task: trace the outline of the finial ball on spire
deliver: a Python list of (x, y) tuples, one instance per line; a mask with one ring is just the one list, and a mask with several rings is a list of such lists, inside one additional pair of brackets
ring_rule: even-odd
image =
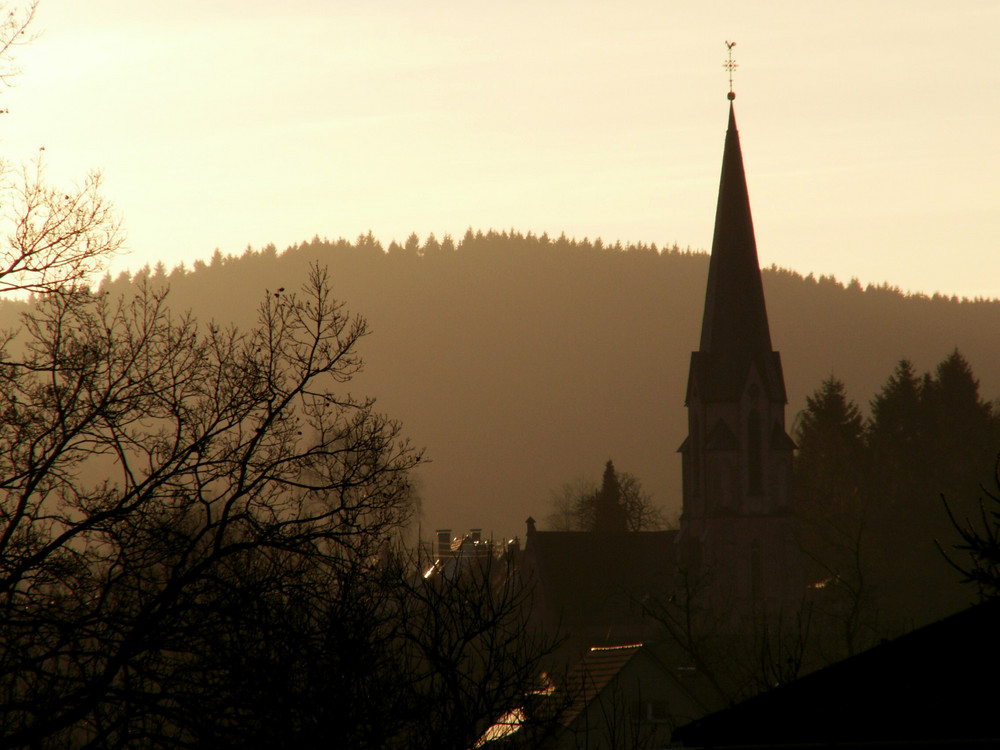
[(729, 91), (731, 92), (728, 92), (727, 97), (729, 101), (733, 101), (735, 98), (735, 94), (733, 91)]

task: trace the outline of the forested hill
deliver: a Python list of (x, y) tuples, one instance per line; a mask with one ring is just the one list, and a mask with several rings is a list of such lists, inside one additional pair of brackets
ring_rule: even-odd
[[(698, 345), (708, 254), (643, 246), (618, 246), (493, 231), (467, 235), (460, 241), (410, 238), (406, 245), (384, 248), (370, 235), (355, 242), (314, 240), (278, 253), (273, 247), (196, 264), (193, 270), (159, 268), (142, 274), (170, 284), (173, 307), (189, 308), (201, 318), (247, 325), (265, 290), (298, 288), (312, 262), (328, 266), (336, 293), (352, 310), (367, 317), (373, 334), (362, 342), (367, 371), (350, 388), (377, 397), (382, 411), (401, 420), (414, 443), (425, 447), (432, 462), (420, 471), (424, 529), (482, 527), (487, 534), (522, 536), (526, 517), (546, 518), (549, 491), (584, 474), (596, 480), (609, 457), (619, 469), (636, 475), (673, 516), (680, 502), (680, 460), (676, 450), (686, 435), (684, 397), (690, 352)], [(905, 295), (889, 287), (867, 288), (771, 268), (763, 274), (774, 347), (781, 352), (789, 398), (789, 428), (808, 395), (831, 373), (846, 382), (848, 394), (864, 407), (904, 356), (920, 371), (930, 370), (957, 347), (981, 380), (981, 393), (990, 400), (1000, 393), (1000, 302)], [(103, 285), (113, 293), (131, 281), (124, 276)]]

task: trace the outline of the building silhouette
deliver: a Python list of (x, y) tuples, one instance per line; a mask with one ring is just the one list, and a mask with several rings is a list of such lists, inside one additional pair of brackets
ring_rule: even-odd
[(678, 451), (682, 454), (683, 498), (681, 531), (677, 539), (681, 564), (701, 571), (717, 599), (731, 603), (738, 612), (762, 607), (776, 612), (795, 601), (803, 588), (792, 482), (793, 442), (785, 430), (786, 395), (780, 355), (772, 347), (735, 112), (731, 101), (725, 145), (699, 350), (691, 354), (687, 391), (688, 435)]
[(725, 611), (735, 628), (748, 615), (779, 614), (797, 607), (804, 588), (792, 482), (793, 442), (785, 430), (786, 395), (780, 355), (772, 347), (734, 106), (730, 104), (699, 350), (692, 353), (687, 391), (688, 435), (679, 449), (683, 465), (683, 504), (679, 530), (626, 532), (621, 509), (607, 508), (608, 478), (606, 469), (593, 531), (539, 531), (529, 518), (523, 568), (536, 582), (539, 617), (549, 626), (560, 624), (581, 646), (649, 638), (656, 628), (643, 618), (643, 601), (670, 595), (671, 589), (696, 579), (702, 604)]

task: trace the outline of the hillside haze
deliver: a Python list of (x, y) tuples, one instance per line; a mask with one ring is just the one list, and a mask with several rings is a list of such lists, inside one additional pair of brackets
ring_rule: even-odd
[[(377, 397), (379, 410), (403, 422), (405, 433), (431, 460), (417, 475), (424, 508), (419, 520), (425, 539), (437, 527), (461, 532), (476, 526), (497, 537), (524, 535), (524, 520), (531, 514), (544, 526), (550, 491), (583, 475), (597, 481), (606, 460), (637, 477), (671, 518), (680, 507), (680, 459), (676, 451), (687, 432), (684, 398), (690, 354), (698, 345), (709, 255), (647, 246), (622, 247), (493, 231), (467, 235), (461, 242), (411, 239), (386, 251), (370, 235), (352, 243), (315, 240), (278, 253), (273, 247), (196, 264), (193, 270), (143, 272), (157, 282), (169, 283), (172, 307), (192, 310), (200, 319), (249, 326), (265, 290), (299, 288), (311, 262), (328, 267), (336, 295), (369, 321), (372, 333), (361, 343), (366, 371), (349, 386), (353, 393)], [(781, 352), (789, 400), (789, 425), (822, 380), (833, 373), (847, 384), (848, 394), (864, 408), (903, 356), (911, 359), (919, 373), (932, 368), (957, 347), (969, 361), (988, 400), (1000, 393), (1000, 303), (907, 295), (889, 287), (863, 288), (767, 268), (763, 275), (774, 348)], [(131, 281), (124, 276), (103, 286), (114, 294)], [(8, 323), (15, 304), (4, 306)]]

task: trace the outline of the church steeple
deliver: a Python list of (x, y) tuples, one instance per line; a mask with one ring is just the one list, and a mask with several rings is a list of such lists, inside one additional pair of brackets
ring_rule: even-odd
[(702, 352), (722, 353), (739, 349), (771, 350), (771, 346), (751, 213), (739, 138), (733, 107), (731, 103), (722, 166), (700, 348)]
[(785, 401), (785, 391), (779, 357), (772, 349), (742, 155), (733, 106), (730, 102), (729, 120), (725, 143), (699, 352), (692, 364), (692, 377), (701, 380), (702, 397), (711, 400), (731, 398), (737, 395), (751, 366), (756, 365), (765, 381), (765, 387), (771, 399)]
[[(793, 444), (785, 430), (786, 395), (780, 356), (772, 347), (739, 135), (730, 91), (730, 104), (699, 350), (692, 353), (686, 400), (690, 430), (681, 448), (684, 480), (681, 526), (682, 553), (715, 571), (719, 598), (742, 602), (740, 608), (769, 600), (773, 605), (786, 600), (798, 589), (799, 574), (791, 481)], [(727, 68), (732, 73), (731, 43)]]

